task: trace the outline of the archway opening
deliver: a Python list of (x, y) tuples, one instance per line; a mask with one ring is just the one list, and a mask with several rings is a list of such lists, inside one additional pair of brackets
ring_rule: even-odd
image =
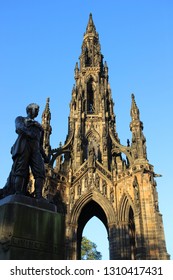
[(106, 229), (103, 223), (95, 216), (89, 220), (85, 226), (83, 231), (82, 233), (82, 237), (85, 237), (92, 242), (97, 246), (96, 250), (101, 253), (102, 257), (102, 260), (109, 260), (109, 245), (108, 234)]
[[(77, 259), (81, 259), (81, 244), (83, 233), (83, 231), (87, 223), (91, 220), (94, 224), (90, 227), (91, 231), (91, 236), (101, 237), (99, 230), (97, 227), (98, 224), (98, 219), (102, 224), (102, 225), (105, 229), (107, 233), (107, 235), (105, 238), (103, 233), (103, 242), (108, 242), (108, 228), (107, 219), (105, 213), (102, 208), (98, 203), (93, 200), (92, 200), (86, 204), (83, 208), (81, 212), (78, 220), (77, 239)], [(93, 239), (93, 237), (91, 241), (95, 243)], [(91, 218), (95, 217), (94, 218), (94, 219)], [(96, 218), (97, 218), (98, 218), (97, 221)], [(109, 246), (110, 245), (106, 246), (109, 247)]]
[(131, 258), (132, 260), (136, 259), (136, 239), (135, 234), (136, 236), (135, 229), (134, 214), (132, 209), (130, 206), (129, 213), (129, 222), (128, 226), (129, 232), (130, 246), (130, 250)]

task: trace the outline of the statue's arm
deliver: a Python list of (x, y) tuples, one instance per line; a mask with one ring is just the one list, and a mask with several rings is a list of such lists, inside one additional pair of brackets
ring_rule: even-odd
[(16, 133), (20, 135), (23, 134), (32, 138), (36, 135), (33, 135), (32, 131), (26, 126), (25, 122), (25, 118), (20, 116), (18, 117), (17, 117), (15, 121)]

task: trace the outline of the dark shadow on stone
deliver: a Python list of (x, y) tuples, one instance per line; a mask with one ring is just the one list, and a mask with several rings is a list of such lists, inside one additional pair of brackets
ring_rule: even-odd
[(50, 259), (63, 260), (65, 253), (65, 218), (63, 214), (57, 212), (56, 206), (48, 202), (44, 199), (38, 199), (27, 197), (23, 195), (10, 195), (0, 200), (0, 260), (46, 260)]

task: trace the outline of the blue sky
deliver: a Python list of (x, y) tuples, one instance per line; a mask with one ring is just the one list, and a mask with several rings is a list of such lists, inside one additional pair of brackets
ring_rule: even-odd
[[(1, 103), (0, 116), (1, 135), (0, 140), (1, 153), (0, 174), (0, 187), (4, 186), (12, 164), (10, 149), (16, 138), (14, 120), (19, 115), (25, 115), (25, 109), (28, 104), (34, 102), (39, 103), (41, 113), (45, 106), (46, 98), (50, 96), (50, 105), (52, 116), (52, 125), (53, 131), (51, 139), (52, 148), (59, 146), (59, 141), (64, 142), (66, 137), (69, 112), (69, 103), (71, 99), (71, 92), (74, 82), (74, 68), (80, 54), (83, 37), (88, 21), (89, 13), (92, 12), (95, 25), (100, 37), (101, 49), (109, 68), (109, 81), (111, 86), (117, 125), (117, 131), (122, 144), (126, 144), (127, 137), (131, 139), (129, 126), (130, 118), (131, 92), (135, 94), (137, 104), (140, 110), (142, 120), (144, 124), (144, 134), (147, 140), (147, 149), (149, 162), (154, 165), (156, 173), (163, 174), (162, 178), (157, 178), (160, 210), (163, 215), (164, 226), (168, 252), (173, 256), (173, 244), (172, 240), (173, 232), (173, 191), (172, 182), (173, 166), (172, 159), (173, 155), (172, 148), (173, 133), (172, 129), (173, 95), (173, 0), (109, 0), (105, 1), (99, 0), (66, 0), (62, 1), (54, 0), (0, 0), (0, 99)], [(100, 242), (97, 234), (93, 232), (93, 225), (88, 234), (98, 237), (95, 241), (106, 259), (107, 246), (106, 242)], [(41, 121), (41, 114), (37, 120)]]

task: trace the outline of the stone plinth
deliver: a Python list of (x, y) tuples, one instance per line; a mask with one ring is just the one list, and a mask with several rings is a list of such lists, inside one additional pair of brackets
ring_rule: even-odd
[(21, 195), (10, 195), (0, 201), (0, 259), (7, 260), (19, 260), (30, 259), (34, 260), (43, 259), (64, 259), (64, 221), (65, 217), (61, 214), (56, 212), (56, 206), (47, 202), (46, 200), (39, 200)]

